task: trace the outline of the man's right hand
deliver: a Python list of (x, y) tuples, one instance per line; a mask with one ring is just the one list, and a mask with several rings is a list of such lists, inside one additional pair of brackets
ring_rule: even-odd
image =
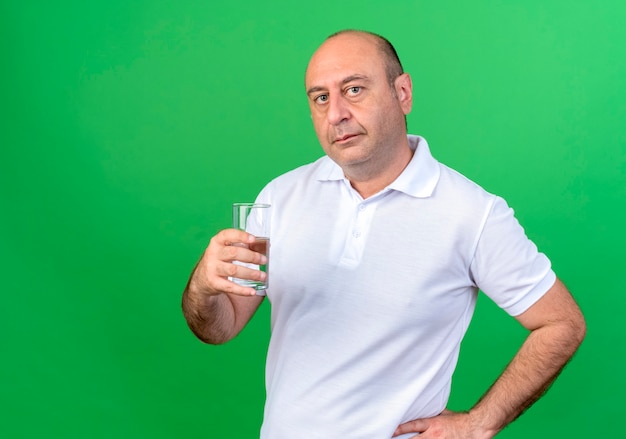
[(267, 273), (232, 263), (236, 261), (257, 265), (267, 264), (267, 257), (248, 248), (255, 242), (255, 236), (237, 229), (227, 229), (220, 232), (212, 238), (202, 257), (193, 271), (183, 295), (182, 305), (183, 313), (190, 328), (199, 339), (207, 343), (216, 344), (224, 343), (236, 336), (248, 322), (263, 300), (264, 296), (258, 296), (253, 288), (240, 286), (227, 278), (232, 277), (261, 281), (266, 279)]
[(255, 242), (255, 236), (243, 231), (235, 229), (226, 229), (221, 231), (211, 239), (189, 282), (189, 289), (195, 293), (212, 296), (225, 293), (243, 296), (252, 296), (257, 294), (253, 288), (240, 286), (228, 279), (230, 277), (260, 281), (265, 281), (267, 273), (232, 263), (236, 261), (257, 265), (267, 264), (267, 256), (250, 250), (249, 246)]

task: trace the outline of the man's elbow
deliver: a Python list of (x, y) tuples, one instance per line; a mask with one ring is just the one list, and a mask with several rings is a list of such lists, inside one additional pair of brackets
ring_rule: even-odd
[(586, 322), (582, 312), (579, 312), (579, 317), (576, 322), (575, 327), (576, 327), (575, 332), (575, 340), (577, 343), (577, 348), (581, 344), (586, 336), (587, 328)]
[(586, 336), (587, 328), (586, 322), (582, 312), (578, 309), (576, 313), (568, 320), (564, 330), (563, 338), (569, 346), (572, 355), (580, 346)]

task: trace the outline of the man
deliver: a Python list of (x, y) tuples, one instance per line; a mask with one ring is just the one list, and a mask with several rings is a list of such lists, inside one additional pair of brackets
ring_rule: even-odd
[[(275, 179), (260, 194), (257, 201), (273, 204), (270, 286), (267, 295), (272, 304), (272, 333), (267, 360), (267, 398), (261, 437), (268, 439), (301, 437), (318, 438), (460, 438), (492, 438), (542, 395), (578, 347), (585, 334), (584, 318), (571, 296), (552, 271), (548, 259), (529, 241), (505, 202), (433, 159), (424, 138), (407, 135), (405, 118), (412, 106), (412, 84), (390, 43), (380, 36), (360, 31), (343, 31), (328, 38), (313, 55), (307, 68), (305, 81), (314, 128), (326, 156)], [(265, 256), (233, 243), (254, 243), (254, 236), (230, 228), (214, 236), (192, 274), (183, 296), (183, 311), (192, 331), (206, 343), (224, 343), (239, 334), (264, 299), (253, 291), (230, 282), (228, 276), (264, 281), (266, 273), (232, 263), (236, 260), (254, 264), (265, 264)], [(445, 409), (461, 342), (473, 312), (479, 288), (531, 332), (504, 372), (473, 408), (460, 414)]]

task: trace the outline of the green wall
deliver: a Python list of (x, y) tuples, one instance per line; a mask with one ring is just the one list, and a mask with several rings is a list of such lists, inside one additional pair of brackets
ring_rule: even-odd
[[(410, 131), (426, 136), (437, 158), (509, 200), (528, 233), (549, 256), (587, 315), (589, 331), (586, 343), (547, 396), (499, 437), (506, 438), (621, 437), (626, 349), (621, 312), (624, 307), (626, 133), (626, 7), (622, 1), (357, 1), (319, 0), (305, 4), (294, 1), (90, 1), (28, 2), (5, 0), (0, 4), (0, 330), (2, 357), (0, 364), (0, 436), (10, 438), (256, 438), (262, 414), (264, 355), (269, 334), (267, 302), (247, 329), (232, 343), (217, 347), (203, 345), (190, 334), (180, 311), (180, 295), (192, 266), (214, 232), (229, 225), (230, 202), (250, 200), (271, 177), (320, 156), (303, 89), (303, 74), (309, 56), (326, 35), (342, 28), (364, 28), (384, 34), (393, 41), (414, 81), (415, 107), (409, 118)], [(493, 380), (525, 336), (516, 323), (483, 298), (464, 344), (450, 407), (467, 408)]]

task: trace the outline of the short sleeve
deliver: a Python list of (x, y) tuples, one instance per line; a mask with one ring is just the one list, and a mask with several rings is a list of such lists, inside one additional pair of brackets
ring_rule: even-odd
[(476, 244), (474, 255), (470, 268), (471, 274), (477, 286), (499, 306), (513, 316), (523, 313), (546, 293), (556, 280), (556, 276), (551, 267), (550, 261), (527, 236), (515, 216), (513, 211), (502, 198), (494, 197), (494, 201), (484, 223)]

